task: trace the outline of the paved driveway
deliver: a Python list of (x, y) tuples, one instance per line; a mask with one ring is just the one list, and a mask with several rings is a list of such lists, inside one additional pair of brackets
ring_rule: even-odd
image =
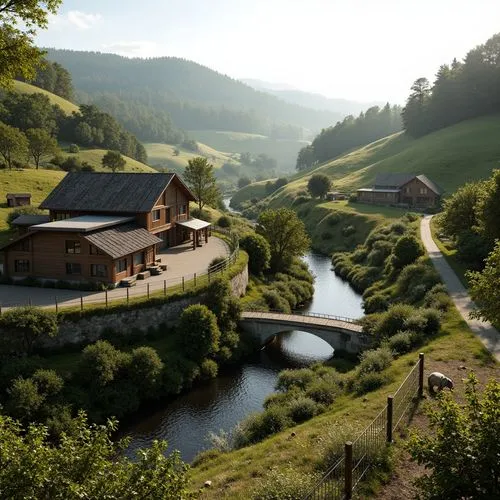
[(467, 291), (449, 265), (434, 241), (431, 234), (430, 223), (432, 216), (425, 216), (421, 222), (421, 235), (423, 243), (433, 264), (440, 275), (442, 280), (446, 286), (450, 296), (461, 315), (468, 325), (472, 332), (476, 334), (487, 349), (500, 361), (500, 333), (488, 322), (475, 319), (470, 319), (469, 314), (476, 306), (469, 296)]
[[(156, 258), (161, 258), (162, 264), (167, 264), (167, 270), (158, 276), (152, 276), (146, 280), (137, 282), (137, 285), (128, 289), (130, 297), (146, 295), (148, 291), (152, 292), (181, 283), (184, 276), (185, 281), (193, 280), (194, 274), (205, 273), (211, 261), (216, 257), (229, 256), (229, 249), (225, 241), (213, 236), (209, 238), (208, 243), (193, 251), (191, 242), (162, 251)], [(57, 300), (58, 305), (66, 306), (79, 305), (82, 298), (85, 304), (105, 301), (105, 292), (87, 292), (8, 285), (0, 285), (0, 307), (5, 308), (31, 304), (38, 306), (54, 306)], [(114, 300), (127, 297), (127, 288), (117, 288), (108, 292), (108, 301)]]

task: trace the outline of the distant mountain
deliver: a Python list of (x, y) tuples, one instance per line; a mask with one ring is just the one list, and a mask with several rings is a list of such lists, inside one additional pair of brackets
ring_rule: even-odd
[(351, 115), (357, 115), (362, 111), (374, 106), (382, 107), (385, 103), (380, 101), (366, 102), (361, 102), (338, 98), (329, 98), (320, 94), (303, 91), (295, 88), (287, 84), (275, 83), (254, 79), (242, 79), (243, 82), (258, 90), (265, 91), (282, 99), (287, 102), (308, 108), (325, 111), (329, 111), (340, 114), (344, 116)]
[[(278, 139), (301, 139), (305, 131), (317, 131), (334, 124), (345, 115), (331, 110), (312, 109), (288, 102), (266, 92), (258, 91), (246, 84), (191, 61), (172, 57), (146, 59), (122, 57), (114, 54), (48, 49), (47, 58), (60, 64), (70, 71), (80, 101), (97, 103), (108, 112), (119, 117), (122, 122), (132, 123), (138, 115), (146, 114), (146, 108), (167, 115), (174, 125), (186, 130), (223, 130), (261, 134)], [(137, 132), (141, 139), (158, 141), (158, 137), (147, 137)], [(122, 103), (129, 109), (124, 111)]]

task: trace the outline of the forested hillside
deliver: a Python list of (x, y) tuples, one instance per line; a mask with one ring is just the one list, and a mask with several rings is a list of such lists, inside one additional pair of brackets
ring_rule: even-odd
[[(280, 139), (301, 139), (304, 128), (317, 131), (336, 122), (343, 115), (329, 111), (319, 111), (288, 103), (269, 94), (257, 91), (241, 82), (190, 61), (169, 57), (146, 59), (132, 59), (110, 54), (48, 49), (48, 58), (68, 69), (72, 76), (79, 100), (96, 101), (145, 141), (158, 141), (178, 132), (168, 127), (169, 120), (177, 127), (188, 130), (227, 130), (262, 134)], [(156, 132), (141, 126), (146, 120), (137, 115), (137, 109), (148, 116), (163, 130)], [(159, 112), (168, 113), (168, 117), (159, 117)]]
[(500, 112), (500, 33), (490, 38), (487, 42), (469, 51), (462, 63), (454, 59), (451, 64), (442, 64), (436, 75), (436, 79), (432, 87), (427, 78), (420, 78), (415, 81), (403, 112), (404, 125), (407, 132), (415, 138), (467, 119)]

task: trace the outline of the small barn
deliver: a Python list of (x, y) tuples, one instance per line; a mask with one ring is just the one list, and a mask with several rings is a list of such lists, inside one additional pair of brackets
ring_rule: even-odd
[(31, 193), (7, 193), (6, 198), (8, 207), (15, 207), (31, 205)]

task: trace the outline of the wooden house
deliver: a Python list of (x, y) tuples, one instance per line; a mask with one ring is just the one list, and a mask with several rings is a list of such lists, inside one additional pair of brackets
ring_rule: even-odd
[(78, 172), (67, 174), (39, 207), (49, 211), (49, 221), (29, 226), (28, 231), (4, 247), (4, 273), (14, 279), (29, 276), (44, 279), (117, 283), (127, 277), (135, 275), (155, 263), (158, 249), (177, 245), (192, 238), (195, 249), (202, 233), (206, 239), (209, 223), (189, 217), (189, 201), (195, 201), (195, 197), (179, 177), (172, 173), (85, 173)]
[(31, 204), (31, 193), (7, 193), (6, 198), (7, 206), (10, 207), (27, 206)]

